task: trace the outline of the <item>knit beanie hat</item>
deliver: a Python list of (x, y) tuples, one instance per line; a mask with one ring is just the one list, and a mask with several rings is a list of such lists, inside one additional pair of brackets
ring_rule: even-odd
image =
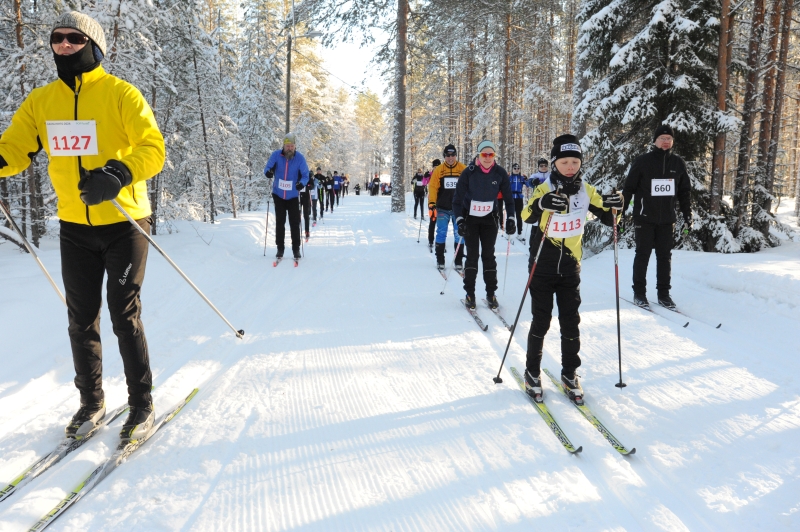
[(660, 124), (655, 130), (653, 138), (654, 143), (658, 137), (665, 134), (672, 136), (674, 138), (673, 130), (670, 125), (664, 124)]
[(570, 134), (567, 134), (556, 137), (553, 141), (553, 147), (551, 150), (551, 163), (560, 158), (574, 157), (580, 159), (582, 162), (582, 149), (576, 136)]
[(290, 132), (289, 132), (284, 136), (283, 140), (283, 144), (296, 144), (296, 137), (294, 133)]
[(478, 153), (480, 153), (483, 149), (488, 148), (492, 149), (495, 153), (497, 151), (495, 146), (491, 141), (487, 140), (483, 140), (477, 147)]
[(91, 17), (78, 11), (71, 11), (61, 15), (55, 22), (51, 31), (60, 28), (69, 28), (79, 31), (88, 37), (96, 46), (102, 55), (106, 56), (106, 42), (105, 33), (103, 29), (97, 21)]
[(456, 157), (458, 153), (456, 148), (453, 144), (449, 144), (444, 148), (443, 152), (443, 156), (447, 157), (449, 155), (456, 155)]
[(432, 167), (434, 168), (440, 165), (441, 165), (441, 161), (438, 159), (434, 159), (432, 162)]

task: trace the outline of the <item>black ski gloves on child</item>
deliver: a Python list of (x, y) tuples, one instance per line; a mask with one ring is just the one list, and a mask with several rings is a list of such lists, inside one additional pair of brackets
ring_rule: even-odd
[(618, 209), (618, 210), (623, 208), (624, 201), (623, 196), (621, 192), (615, 192), (611, 194), (605, 194), (601, 195), (603, 202), (603, 207), (606, 208)]
[(558, 194), (555, 192), (549, 192), (541, 197), (539, 201), (539, 206), (541, 210), (554, 211), (558, 211), (558, 212), (566, 210), (567, 206), (567, 200), (566, 196)]
[(88, 170), (81, 170), (82, 176), (78, 184), (79, 191), (81, 190), (80, 198), (87, 205), (97, 205), (103, 202), (115, 199), (122, 188), (131, 184), (132, 180), (132, 176), (128, 168), (122, 162), (115, 160), (109, 160), (104, 167)]

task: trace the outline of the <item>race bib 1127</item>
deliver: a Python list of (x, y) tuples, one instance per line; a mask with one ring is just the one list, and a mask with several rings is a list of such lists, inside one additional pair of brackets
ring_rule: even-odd
[(651, 179), (651, 196), (675, 196), (675, 186), (674, 179)]
[(94, 120), (78, 121), (46, 121), (49, 148), (50, 156), (71, 156), (98, 155), (96, 123)]

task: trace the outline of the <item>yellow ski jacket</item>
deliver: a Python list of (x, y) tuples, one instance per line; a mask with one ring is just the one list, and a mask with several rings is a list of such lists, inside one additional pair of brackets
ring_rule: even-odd
[[(90, 207), (81, 202), (78, 186), (81, 168), (89, 170), (104, 166), (109, 159), (121, 161), (130, 171), (133, 179), (131, 185), (123, 188), (117, 198), (118, 203), (135, 219), (143, 219), (152, 213), (148, 199), (146, 181), (161, 171), (165, 158), (164, 140), (151, 109), (139, 90), (132, 85), (107, 73), (100, 67), (83, 74), (74, 91), (60, 79), (31, 91), (12, 118), (11, 124), (0, 138), (0, 157), (5, 160), (6, 166), (0, 168), (0, 178), (15, 175), (25, 170), (31, 163), (32, 157), (43, 148), (49, 156), (48, 172), (58, 199), (58, 217), (64, 221), (87, 225), (105, 225), (127, 221), (109, 201)], [(67, 137), (48, 135), (48, 121), (52, 122), (91, 121), (96, 127), (97, 155), (53, 155), (53, 149), (63, 151), (66, 143), (75, 148), (84, 142), (67, 143)]]

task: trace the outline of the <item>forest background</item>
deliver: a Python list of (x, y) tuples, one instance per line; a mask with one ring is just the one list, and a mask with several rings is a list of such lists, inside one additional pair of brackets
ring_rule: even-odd
[[(392, 212), (404, 212), (409, 179), (418, 168), (427, 169), (448, 142), (458, 146), (461, 160), (469, 162), (480, 140), (490, 138), (498, 145), (500, 165), (521, 164), (524, 174), (532, 173), (538, 157), (548, 156), (552, 138), (567, 131), (578, 135), (586, 153), (584, 178), (606, 191), (621, 187), (632, 159), (648, 150), (656, 125), (668, 122), (676, 132), (675, 152), (686, 159), (692, 181), (694, 226), (687, 235), (676, 225), (678, 248), (726, 252), (754, 251), (778, 245), (791, 231), (773, 216), (781, 201), (794, 198), (796, 215), (800, 215), (800, 82), (794, 0), (440, 0), (386, 2), (370, 0), (306, 0), (293, 6), (291, 0), (5, 0), (0, 8), (0, 132), (29, 92), (57, 78), (47, 37), (59, 13), (76, 8), (95, 17), (107, 31), (108, 53), (103, 63), (107, 71), (136, 85), (150, 102), (167, 143), (167, 164), (148, 184), (158, 231), (172, 231), (170, 220), (191, 219), (213, 223), (218, 215), (265, 208), (269, 193), (262, 168), (283, 135), (287, 36), (322, 31), (322, 39), (298, 38), (292, 44), (291, 127), (311, 167), (348, 173), (354, 185), (377, 173), (390, 173), (393, 186)], [(10, 207), (18, 226), (35, 244), (54, 231), (55, 197), (47, 175), (46, 155), (38, 154), (28, 172), (0, 181), (0, 200)], [(386, 80), (385, 95), (333, 83), (321, 60), (320, 49), (347, 40), (370, 45), (376, 27), (383, 36), (372, 65)], [(608, 230), (590, 223), (585, 244), (598, 251), (611, 243)], [(0, 238), (20, 244), (4, 219)], [(632, 240), (629, 217), (622, 221), (623, 243)]]

